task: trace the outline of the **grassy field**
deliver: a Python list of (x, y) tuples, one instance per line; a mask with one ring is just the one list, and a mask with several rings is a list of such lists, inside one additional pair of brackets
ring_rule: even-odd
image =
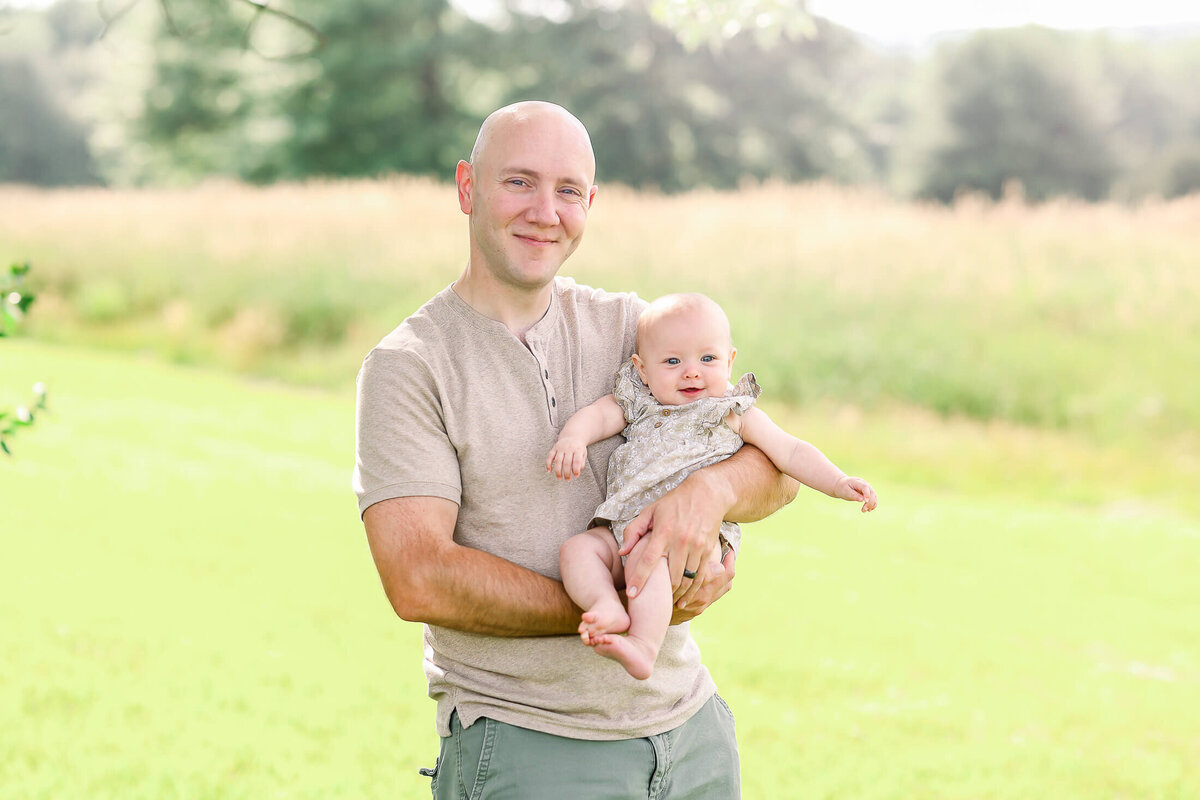
[[(348, 382), (331, 392), (284, 386), (134, 355), (22, 341), (0, 342), (5, 390), (47, 380), (54, 412), (15, 439), (16, 458), (0, 461), (0, 664), (0, 798), (7, 800), (231, 798), (420, 798), (429, 790), (415, 769), (432, 764), (436, 746), (420, 665), (419, 627), (395, 619), (378, 586), (350, 494), (352, 391)], [(810, 493), (767, 522), (748, 527), (735, 590), (693, 626), (710, 668), (738, 715), (746, 798), (1025, 800), (1194, 800), (1200, 793), (1200, 515), (1186, 500), (1125, 478), (1154, 472), (1155, 450), (1130, 451), (1064, 434), (946, 420), (922, 411), (844, 412), (771, 408), (849, 467), (875, 479), (883, 504), (872, 516)]]
[[(660, 198), (604, 186), (570, 273), (585, 283), (651, 295), (686, 289), (708, 291), (730, 310), (742, 369), (758, 372), (773, 417), (876, 484), (883, 504), (872, 516), (813, 494), (748, 530), (735, 591), (694, 625), (707, 662), (738, 715), (746, 797), (865, 800), (1196, 800), (1200, 790), (1200, 444), (1200, 196), (1137, 206), (960, 202), (949, 208), (899, 203), (867, 190), (767, 186)], [(187, 190), (45, 191), (0, 186), (0, 260), (31, 260), (37, 300), (22, 340), (0, 340), (0, 409), (27, 401), (34, 380), (48, 383), (52, 413), (11, 441), (17, 456), (0, 463), (0, 799), (419, 798), (429, 789), (415, 773), (437, 750), (420, 665), (420, 628), (397, 621), (380, 591), (351, 495), (353, 376), (366, 349), (462, 268), (466, 231), (449, 186), (402, 179), (252, 188), (217, 183)]]
[[(871, 409), (896, 404), (957, 416), (1074, 432), (1107, 443), (1186, 440), (1191, 452), (1200, 454), (1200, 394), (1193, 390), (1200, 356), (1200, 196), (1127, 208), (1116, 205), (985, 203), (968, 198), (951, 208), (898, 203), (874, 192), (817, 185), (661, 197), (602, 186), (585, 241), (568, 268), (584, 283), (654, 295), (686, 289), (708, 291), (730, 310), (742, 367), (760, 372), (774, 398), (804, 405), (825, 401)], [(187, 190), (43, 191), (0, 186), (0, 258), (33, 260), (41, 298), (29, 324), (39, 338), (155, 352), (175, 362), (217, 364), (256, 374), (333, 386), (352, 378), (363, 352), (423, 300), (458, 276), (465, 258), (465, 224), (450, 186), (400, 179), (251, 188), (218, 183)]]

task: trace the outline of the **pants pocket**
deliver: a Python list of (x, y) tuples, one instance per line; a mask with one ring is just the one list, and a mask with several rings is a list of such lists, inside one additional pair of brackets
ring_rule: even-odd
[(431, 795), (436, 797), (436, 793), (438, 778), (439, 768), (441, 764), (440, 754), (433, 768), (420, 768), (418, 771), (420, 775), (430, 778), (431, 786)]

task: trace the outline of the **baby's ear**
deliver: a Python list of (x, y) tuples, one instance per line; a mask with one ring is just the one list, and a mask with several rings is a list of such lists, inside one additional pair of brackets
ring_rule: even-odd
[(632, 357), (635, 368), (643, 382), (647, 383), (645, 366), (636, 352)]
[(737, 347), (731, 347), (730, 355), (729, 359), (731, 366), (736, 358), (737, 352)]

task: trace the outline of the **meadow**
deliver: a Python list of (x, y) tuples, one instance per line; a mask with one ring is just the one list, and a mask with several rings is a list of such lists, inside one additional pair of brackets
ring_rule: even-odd
[[(580, 281), (652, 295), (685, 287), (709, 291), (731, 308), (741, 367), (757, 371), (774, 417), (877, 485), (882, 507), (871, 516), (809, 492), (771, 519), (748, 527), (735, 590), (693, 625), (721, 691), (737, 712), (746, 798), (1184, 800), (1200, 797), (1200, 520), (1200, 393), (1195, 392), (1200, 274), (1200, 197), (1138, 207), (962, 202), (950, 208), (903, 205), (859, 189), (766, 187), (661, 198), (602, 188), (587, 237), (570, 270)], [(0, 462), (0, 798), (419, 798), (429, 791), (417, 768), (431, 765), (437, 749), (420, 666), (420, 628), (395, 619), (379, 588), (351, 495), (353, 376), (363, 352), (415, 305), (456, 277), (465, 245), (463, 221), (446, 186), (399, 180), (253, 189), (215, 184), (189, 190), (44, 192), (0, 187), (0, 256), (33, 261), (39, 296), (24, 339), (0, 341), (0, 407), (20, 402), (35, 379), (49, 384), (51, 412), (12, 441), (16, 456)]]

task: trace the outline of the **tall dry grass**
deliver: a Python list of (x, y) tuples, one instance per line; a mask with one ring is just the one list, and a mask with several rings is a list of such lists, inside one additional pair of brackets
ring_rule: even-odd
[[(564, 270), (585, 283), (653, 295), (687, 288), (710, 293), (729, 308), (740, 352), (739, 367), (754, 369), (776, 397), (801, 403), (823, 400), (858, 406), (899, 403), (948, 414), (1077, 431), (1102, 438), (1193, 436), (1200, 427), (1200, 398), (1193, 385), (1200, 359), (1200, 196), (1126, 206), (1059, 201), (1031, 207), (1015, 195), (997, 204), (967, 195), (951, 207), (898, 202), (877, 191), (817, 184), (663, 196), (602, 186), (583, 245)], [(31, 260), (42, 292), (32, 330), (39, 337), (157, 351), (174, 360), (219, 363), (243, 370), (326, 384), (348, 382), (365, 350), (428, 296), (454, 279), (465, 261), (467, 231), (450, 185), (397, 178), (259, 187), (214, 182), (190, 189), (48, 191), (0, 186), (0, 256)]]

